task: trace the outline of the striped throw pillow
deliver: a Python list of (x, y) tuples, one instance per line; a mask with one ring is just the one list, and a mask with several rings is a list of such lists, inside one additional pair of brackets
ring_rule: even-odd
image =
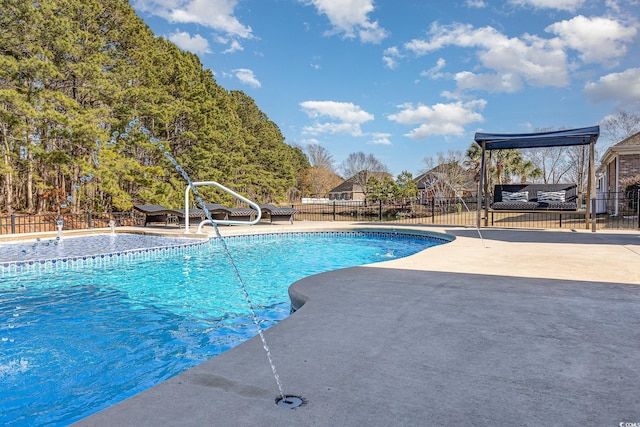
[(559, 191), (537, 191), (537, 198), (538, 202), (565, 202), (565, 193), (564, 189)]
[(513, 192), (503, 191), (502, 192), (502, 201), (507, 202), (527, 202), (528, 200), (528, 191)]

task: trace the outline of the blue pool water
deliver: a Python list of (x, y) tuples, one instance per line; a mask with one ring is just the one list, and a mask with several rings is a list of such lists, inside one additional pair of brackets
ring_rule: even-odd
[[(151, 256), (132, 257), (123, 261), (85, 263), (64, 268), (26, 268), (0, 275), (0, 425), (66, 425), (133, 395), (235, 346), (257, 334), (244, 298), (219, 241), (213, 241), (180, 251), (161, 251)], [(416, 236), (369, 233), (337, 232), (333, 233), (303, 233), (225, 238), (264, 328), (268, 328), (290, 314), (287, 289), (294, 281), (316, 273), (407, 256), (445, 241)]]
[(187, 238), (129, 234), (101, 234), (64, 237), (63, 239), (53, 238), (34, 239), (27, 241), (21, 241), (10, 243), (4, 243), (0, 245), (0, 265), (11, 263), (26, 263), (41, 262), (45, 260), (52, 260), (61, 258), (72, 259), (98, 255), (139, 251), (145, 249), (164, 247), (175, 247), (192, 244), (194, 239)]

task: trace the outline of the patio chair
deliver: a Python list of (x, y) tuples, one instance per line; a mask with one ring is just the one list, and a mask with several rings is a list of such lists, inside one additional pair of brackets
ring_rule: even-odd
[(242, 221), (251, 221), (253, 217), (257, 214), (256, 210), (249, 208), (231, 208), (218, 204), (205, 204), (205, 206), (210, 213), (211, 213), (212, 219)]
[(219, 204), (211, 203), (207, 203), (209, 204), (205, 204), (206, 209), (208, 210), (212, 218), (210, 219), (219, 220), (228, 220), (228, 217), (231, 211), (231, 209)]
[(229, 216), (229, 220), (249, 222), (257, 215), (257, 210), (250, 208), (229, 208), (230, 210)]
[(277, 207), (270, 204), (262, 204), (258, 206), (260, 206), (262, 213), (265, 218), (268, 215), (271, 224), (275, 221), (288, 221), (293, 225), (294, 218), (294, 214), (298, 213), (297, 209), (285, 207)]
[(165, 207), (161, 205), (134, 205), (133, 209), (145, 215), (145, 220), (144, 224), (145, 228), (149, 223), (164, 223), (166, 226), (169, 222), (170, 216), (176, 214), (175, 210)]

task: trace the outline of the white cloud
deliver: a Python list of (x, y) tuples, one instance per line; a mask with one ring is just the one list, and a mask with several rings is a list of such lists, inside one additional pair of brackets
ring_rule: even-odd
[(430, 38), (426, 40), (414, 39), (404, 45), (406, 49), (417, 55), (423, 55), (448, 46), (455, 46), (478, 49), (477, 55), (482, 64), (488, 70), (480, 73), (462, 72), (455, 74), (456, 78), (464, 89), (480, 89), (492, 92), (518, 90), (523, 87), (524, 82), (533, 87), (554, 86), (566, 86), (569, 81), (566, 55), (560, 42), (556, 39), (545, 40), (539, 37), (525, 34), (522, 38), (509, 38), (490, 26), (475, 29), (472, 25), (458, 24), (442, 26), (433, 24), (430, 31)]
[[(238, 0), (132, 0), (132, 5), (138, 10), (163, 18), (171, 23), (192, 24), (202, 25), (215, 31), (214, 40), (221, 44), (230, 44), (222, 53), (231, 53), (244, 50), (238, 39), (254, 39), (251, 27), (241, 23), (234, 15)], [(197, 53), (194, 49), (184, 48)]]
[(584, 4), (585, 0), (510, 0), (510, 4), (511, 3), (518, 6), (529, 6), (533, 7), (537, 9), (551, 9), (562, 10), (572, 12), (578, 9)]
[(481, 88), (486, 90), (489, 92), (500, 92), (513, 93), (517, 92), (523, 88), (522, 80), (517, 76), (511, 73), (493, 74), (477, 74), (467, 71), (456, 73), (454, 79), (456, 80), (458, 89), (466, 90), (467, 89), (476, 89)]
[(626, 27), (618, 21), (608, 18), (601, 17), (587, 18), (580, 15), (571, 19), (555, 23), (547, 27), (545, 31), (558, 35), (564, 44), (570, 48), (579, 51), (581, 60), (586, 63), (605, 63), (614, 58), (625, 56), (627, 50), (626, 43), (632, 43), (638, 28)]
[(617, 103), (620, 108), (640, 110), (640, 68), (631, 68), (619, 73), (613, 73), (603, 76), (596, 82), (590, 82), (585, 85), (584, 91), (587, 97), (595, 102), (603, 102), (612, 101)]
[(446, 66), (446, 60), (443, 58), (439, 58), (436, 63), (436, 65), (428, 70), (424, 70), (419, 74), (423, 77), (428, 77), (432, 79), (437, 79), (443, 76), (443, 74), (439, 72)]
[(222, 52), (226, 54), (231, 53), (233, 53), (237, 51), (243, 51), (244, 49), (242, 45), (236, 40), (232, 40), (231, 39), (229, 48), (228, 48)]
[(374, 119), (373, 115), (363, 110), (358, 106), (352, 103), (332, 101), (305, 101), (300, 104), (308, 116), (312, 118), (317, 118), (321, 116), (327, 116), (334, 119), (338, 119), (344, 122), (363, 123)]
[(317, 119), (323, 117), (327, 117), (333, 121), (323, 123), (317, 122), (313, 125), (304, 128), (304, 134), (316, 135), (326, 133), (342, 133), (349, 134), (353, 136), (362, 136), (361, 124), (374, 119), (373, 115), (363, 110), (358, 106), (352, 103), (331, 101), (306, 101), (299, 104), (303, 110), (310, 118)]
[(251, 27), (242, 24), (233, 14), (239, 0), (133, 0), (133, 4), (136, 9), (161, 17), (172, 23), (197, 24), (211, 29), (233, 39), (249, 39), (253, 38)]
[(364, 136), (359, 124), (355, 123), (342, 123), (328, 122), (326, 123), (316, 123), (310, 126), (305, 126), (303, 129), (303, 134), (309, 135), (332, 134), (347, 134), (355, 137)]
[[(614, 12), (619, 13), (621, 10), (621, 8), (618, 2), (618, 0), (605, 0), (606, 7)], [(622, 0), (623, 2), (627, 0)]]
[(235, 77), (243, 83), (252, 87), (257, 88), (261, 87), (261, 83), (257, 80), (252, 70), (248, 69), (240, 68), (242, 69), (237, 69), (233, 70)]
[(386, 56), (383, 56), (383, 61), (386, 67), (390, 69), (396, 69), (398, 65), (397, 61), (394, 58)]
[(371, 136), (372, 137), (371, 142), (372, 144), (381, 145), (392, 145), (391, 140), (390, 141), (391, 134), (387, 133), (382, 133), (378, 132), (376, 133), (372, 133)]
[(344, 37), (349, 38), (359, 37), (360, 40), (365, 43), (378, 43), (388, 36), (388, 32), (383, 28), (379, 26), (378, 21), (371, 21), (368, 16), (374, 9), (373, 0), (299, 0), (307, 5), (312, 5), (317, 9), (318, 13), (326, 15), (333, 27), (332, 31), (327, 34), (335, 34), (344, 33)]
[(472, 8), (484, 8), (488, 5), (482, 0), (465, 0), (467, 1), (465, 3), (467, 7)]
[(393, 46), (384, 50), (384, 55), (386, 55), (396, 57), (401, 57), (400, 52), (397, 46)]
[(209, 44), (207, 40), (198, 34), (192, 37), (188, 32), (181, 32), (178, 30), (177, 32), (169, 34), (169, 40), (174, 43), (180, 48), (184, 50), (192, 52), (196, 54), (206, 54), (211, 52), (209, 49)]
[[(474, 49), (481, 64), (468, 71), (460, 71), (451, 75), (456, 82), (458, 90), (485, 90), (489, 92), (502, 92), (513, 93), (521, 90), (527, 85), (533, 87), (563, 87), (569, 84), (569, 68), (589, 63), (603, 63), (610, 67), (616, 65), (615, 59), (625, 56), (638, 31), (637, 26), (627, 25), (613, 19), (601, 17), (587, 18), (580, 15), (569, 20), (561, 21), (548, 26), (545, 30), (557, 37), (545, 38), (535, 35), (525, 34), (520, 37), (508, 37), (492, 27), (475, 28), (471, 25), (458, 23), (442, 27), (436, 23), (431, 26), (428, 37), (424, 39), (414, 39), (404, 44), (404, 49), (418, 56), (425, 55), (450, 46)], [(436, 67), (421, 74), (443, 77)], [(570, 58), (570, 52), (578, 53), (578, 57)], [(399, 51), (396, 57), (401, 57)]]
[(463, 134), (465, 125), (475, 122), (481, 122), (484, 120), (482, 115), (478, 111), (484, 109), (486, 102), (485, 100), (473, 100), (475, 101), (464, 102), (460, 101), (446, 104), (439, 103), (432, 106), (428, 106), (421, 104), (415, 106), (411, 103), (400, 105), (401, 110), (397, 113), (388, 116), (389, 120), (406, 125), (419, 125), (404, 135), (415, 140), (420, 140), (435, 135), (454, 135), (459, 136)]
[(397, 68), (397, 59), (402, 58), (400, 51), (396, 46), (388, 48), (384, 50), (383, 55), (383, 61), (388, 69), (393, 69)]
[(461, 24), (457, 23), (449, 26), (442, 26), (437, 23), (433, 23), (429, 31), (430, 36), (430, 40), (414, 39), (404, 44), (405, 49), (419, 56), (432, 52), (451, 45), (463, 47), (481, 47), (488, 48), (499, 45), (508, 40), (507, 37), (501, 34), (496, 30), (489, 26), (482, 28), (476, 29), (470, 24)]

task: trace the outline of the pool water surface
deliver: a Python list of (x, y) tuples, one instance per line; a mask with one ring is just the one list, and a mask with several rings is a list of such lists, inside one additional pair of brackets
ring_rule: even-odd
[(6, 268), (8, 264), (26, 264), (36, 262), (42, 262), (47, 260), (74, 259), (99, 255), (140, 251), (153, 248), (165, 247), (178, 247), (192, 244), (200, 239), (119, 233), (115, 234), (99, 234), (58, 238), (46, 238), (0, 244), (0, 265)]
[[(29, 270), (4, 273), (0, 278), (0, 425), (65, 425), (83, 418), (148, 388), (233, 347), (257, 334), (239, 284), (219, 241), (215, 240), (182, 253), (166, 251), (151, 258), (131, 259), (124, 262), (89, 264), (56, 270)], [(404, 257), (446, 241), (438, 239), (393, 233), (327, 232), (262, 235), (225, 238), (263, 328), (270, 327), (290, 314), (288, 287), (297, 280), (321, 272)]]

